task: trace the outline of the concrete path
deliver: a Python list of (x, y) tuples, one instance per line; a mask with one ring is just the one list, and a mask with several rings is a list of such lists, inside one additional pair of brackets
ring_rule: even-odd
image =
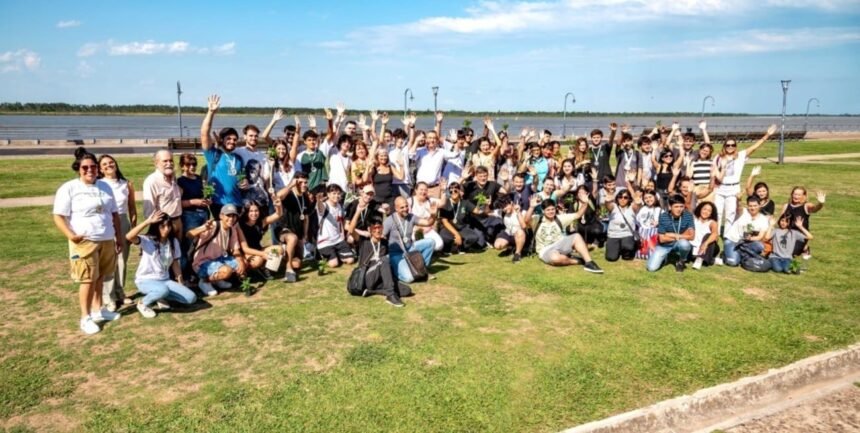
[[(0, 199), (0, 208), (13, 208), (18, 207), (41, 206), (53, 206), (54, 198), (53, 194), (48, 196), (25, 197), (15, 198), (10, 198)], [(143, 191), (135, 191), (135, 197), (138, 198), (137, 202), (142, 202)]]

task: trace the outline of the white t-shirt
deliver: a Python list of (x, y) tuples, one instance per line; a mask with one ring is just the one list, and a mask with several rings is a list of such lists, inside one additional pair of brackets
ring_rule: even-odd
[(741, 215), (731, 226), (725, 234), (725, 238), (736, 243), (743, 240), (743, 234), (747, 231), (747, 225), (752, 225), (752, 230), (761, 233), (769, 229), (769, 221), (767, 217), (760, 213), (754, 218), (745, 210), (744, 210)]
[(394, 164), (403, 171), (403, 180), (394, 177), (391, 184), (396, 184), (411, 185), (411, 173), (409, 161), (408, 150), (405, 142), (402, 147), (398, 148), (394, 145), (389, 152), (389, 159), (392, 164)]
[(85, 239), (92, 241), (115, 240), (115, 233), (112, 214), (118, 212), (113, 192), (108, 184), (100, 180), (91, 185), (86, 184), (79, 179), (74, 179), (63, 184), (58, 190), (55, 196), (53, 214), (64, 216), (69, 222), (72, 231), (77, 235), (83, 235)]
[[(726, 166), (723, 178), (716, 192), (721, 195), (736, 195), (740, 190), (740, 182), (746, 159), (746, 150), (740, 151), (735, 159), (728, 162)], [(714, 164), (720, 164), (720, 158), (718, 157)]]
[(344, 191), (350, 191), (347, 187), (349, 182), (348, 179), (348, 173), (350, 173), (351, 167), (351, 159), (348, 155), (343, 157), (339, 152), (329, 156), (329, 173), (328, 184), (337, 184)]
[(416, 178), (417, 182), (424, 182), (429, 185), (433, 185), (437, 183), (440, 176), (445, 157), (445, 153), (444, 149), (438, 148), (431, 154), (426, 147), (416, 150), (416, 157), (418, 168)]
[(318, 213), (320, 231), (318, 236), (317, 243), (318, 248), (325, 248), (339, 243), (344, 240), (344, 214), (340, 205), (331, 206), (326, 200), (325, 207), (326, 211)]
[(103, 178), (100, 180), (106, 183), (111, 187), (118, 211), (118, 214), (123, 215), (128, 214), (128, 203), (129, 193), (128, 182), (124, 180)]
[(169, 279), (169, 270), (174, 260), (180, 259), (181, 253), (179, 243), (177, 239), (173, 239), (173, 244), (170, 249), (166, 244), (160, 244), (146, 235), (140, 235), (138, 238), (140, 242), (141, 255), (139, 265), (135, 277), (136, 280), (158, 280), (160, 281)]
[(521, 227), (518, 214), (514, 211), (507, 215), (504, 215), (502, 219), (505, 227), (505, 233), (511, 236), (515, 235), (517, 232), (522, 231), (522, 227)]
[(274, 174), (273, 182), (273, 186), (276, 191), (287, 187), (294, 177), (296, 172), (296, 165), (292, 165), (288, 170), (284, 171), (280, 170), (276, 170)]
[(660, 214), (662, 213), (662, 209), (656, 206), (652, 207), (642, 206), (639, 210), (636, 216), (636, 219), (640, 227), (650, 228), (654, 228), (658, 226)]

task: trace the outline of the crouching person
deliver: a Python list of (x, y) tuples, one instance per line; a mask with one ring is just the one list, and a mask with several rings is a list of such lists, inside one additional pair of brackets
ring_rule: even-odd
[(398, 282), (393, 273), (388, 248), (388, 243), (383, 234), (384, 230), (381, 218), (373, 217), (368, 226), (369, 237), (359, 237), (354, 234), (355, 239), (359, 239), (358, 250), (359, 257), (358, 266), (365, 268), (364, 289), (364, 296), (375, 294), (383, 295), (386, 302), (395, 307), (404, 307), (400, 295), (412, 294), (410, 288)]
[(397, 197), (394, 202), (394, 212), (385, 219), (383, 226), (383, 235), (388, 241), (390, 248), (390, 264), (398, 279), (406, 283), (414, 282), (415, 278), (410, 268), (406, 255), (409, 252), (419, 251), (422, 257), (425, 267), (429, 266), (436, 242), (427, 238), (415, 241), (411, 240), (414, 226), (432, 226), (435, 221), (435, 216), (431, 215), (427, 218), (418, 218), (409, 212), (408, 201), (402, 197)]
[(199, 288), (207, 296), (213, 296), (219, 294), (215, 287), (228, 290), (231, 286), (229, 280), (233, 275), (244, 276), (248, 267), (242, 248), (245, 241), (243, 234), (237, 225), (238, 217), (237, 208), (233, 205), (224, 205), (221, 209), (218, 222), (209, 221), (203, 226), (190, 230), (187, 234), (191, 237), (197, 238), (192, 267), (200, 278)]
[(692, 249), (691, 241), (695, 234), (695, 225), (692, 214), (686, 208), (684, 197), (679, 194), (669, 196), (669, 212), (660, 213), (658, 227), (658, 244), (653, 253), (649, 256), (646, 267), (649, 272), (654, 272), (660, 269), (670, 254), (674, 253), (678, 257), (675, 266), (677, 272), (684, 272), (686, 260)]
[[(543, 210), (543, 215), (533, 215), (535, 209), (538, 205), (539, 197), (532, 197), (529, 209), (524, 218), (525, 222), (529, 222), (535, 233), (535, 250), (544, 263), (555, 266), (564, 266), (580, 264), (584, 264), (584, 270), (594, 273), (603, 273), (602, 269), (593, 261), (589, 253), (588, 248), (582, 236), (577, 233), (567, 235), (564, 229), (577, 219), (581, 218), (587, 206), (580, 206), (580, 210), (575, 213), (556, 214), (557, 209), (555, 201), (548, 199), (540, 203)], [(581, 190), (577, 199), (584, 204), (588, 200), (587, 192)], [(581, 260), (571, 256), (574, 251), (580, 255)]]
[[(138, 289), (145, 296), (137, 303), (137, 309), (144, 318), (154, 318), (157, 313), (150, 307), (156, 303), (162, 310), (169, 309), (171, 305), (166, 301), (172, 301), (184, 304), (193, 304), (196, 300), (196, 295), (184, 283), (179, 261), (181, 254), (180, 244), (172, 229), (172, 225), (169, 217), (161, 211), (155, 211), (142, 223), (131, 229), (125, 236), (129, 243), (140, 246), (141, 256), (135, 279), (135, 283)], [(171, 269), (176, 277), (176, 281), (170, 280), (169, 273)], [(149, 227), (145, 235), (140, 234), (148, 224)]]

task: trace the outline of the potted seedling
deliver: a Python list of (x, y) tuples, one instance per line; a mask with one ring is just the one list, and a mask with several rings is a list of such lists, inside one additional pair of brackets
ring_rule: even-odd
[(479, 192), (475, 197), (475, 201), (478, 208), (480, 212), (484, 212), (486, 207), (489, 202), (488, 198), (483, 192)]
[(246, 278), (242, 279), (240, 287), (246, 297), (250, 297), (254, 293), (254, 289), (251, 285), (251, 279), (248, 277), (244, 277)]
[(472, 121), (468, 119), (464, 119), (463, 123), (463, 127), (465, 128), (469, 128), (471, 126), (472, 122)]
[(502, 123), (502, 130), (506, 132), (507, 132), (508, 128), (509, 128), (509, 124), (508, 123), (504, 123), (503, 125)]

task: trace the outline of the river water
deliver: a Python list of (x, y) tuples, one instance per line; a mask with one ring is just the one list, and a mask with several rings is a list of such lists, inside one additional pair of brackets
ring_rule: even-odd
[[(180, 136), (178, 117), (174, 115), (83, 116), (71, 115), (0, 115), (0, 139), (98, 139), (137, 138), (160, 139)], [(568, 117), (566, 121), (561, 117), (497, 117), (493, 118), (497, 130), (501, 130), (504, 123), (508, 125), (512, 134), (518, 134), (522, 127), (547, 129), (559, 136), (566, 129), (567, 135), (584, 135), (594, 128), (600, 128), (606, 132), (610, 122), (631, 124), (636, 132), (652, 127), (658, 120), (667, 125), (676, 119), (684, 128), (697, 126), (698, 117), (648, 117), (628, 116), (606, 117)], [(808, 131), (860, 131), (860, 116), (813, 116), (808, 119), (808, 126), (803, 116), (786, 118), (786, 131), (804, 130), (805, 124)], [(780, 123), (780, 116), (751, 116), (747, 117), (706, 117), (709, 131), (718, 132), (764, 131), (770, 123)], [(214, 124), (214, 130), (228, 125), (239, 130), (247, 124), (255, 124), (262, 130), (270, 120), (270, 116), (241, 116), (217, 115)], [(202, 115), (183, 115), (183, 136), (198, 137)], [(448, 117), (443, 124), (443, 129), (463, 127), (464, 117)], [(294, 123), (291, 116), (276, 125), (273, 137), (280, 136), (283, 126)], [(433, 121), (429, 116), (418, 120), (418, 129), (432, 128)], [(473, 127), (479, 135), (482, 127), (481, 117), (470, 118)], [(401, 126), (396, 117), (388, 127), (395, 128)], [(324, 119), (318, 115), (317, 122), (324, 130)], [(307, 126), (306, 119), (302, 118), (303, 125)]]

